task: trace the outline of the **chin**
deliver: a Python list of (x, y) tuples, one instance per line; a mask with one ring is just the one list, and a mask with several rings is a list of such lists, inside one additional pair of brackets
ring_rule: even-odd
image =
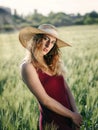
[(43, 54), (44, 56), (48, 54), (48, 52), (43, 52)]

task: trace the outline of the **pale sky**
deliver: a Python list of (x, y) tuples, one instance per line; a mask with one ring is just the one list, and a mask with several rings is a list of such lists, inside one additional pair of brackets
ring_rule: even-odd
[(26, 14), (33, 13), (35, 8), (36, 9), (37, 9), (39, 13), (42, 13), (44, 15), (48, 15), (50, 11), (53, 11), (54, 13), (59, 12), (63, 12), (68, 14), (75, 13), (73, 14), (81, 13), (79, 14), (84, 14), (88, 12), (90, 12), (94, 10), (97, 12), (98, 12), (98, 0), (0, 0), (0, 6), (10, 7), (12, 10), (12, 12), (15, 8), (16, 9), (18, 13), (19, 14), (28, 15)]

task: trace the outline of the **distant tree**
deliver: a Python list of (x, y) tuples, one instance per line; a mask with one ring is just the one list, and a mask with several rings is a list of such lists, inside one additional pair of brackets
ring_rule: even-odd
[(92, 18), (98, 18), (98, 13), (94, 11), (93, 10), (90, 14), (89, 12), (89, 16)]
[(46, 16), (44, 16), (41, 14), (36, 11), (38, 10), (34, 10), (34, 12), (31, 16), (31, 18), (29, 15), (29, 19), (31, 19), (33, 27), (34, 26), (38, 26), (45, 17)]
[(74, 16), (73, 23), (73, 24), (78, 25), (83, 25), (84, 24), (83, 20), (83, 16), (79, 13), (78, 14)]
[(60, 26), (71, 25), (72, 24), (71, 17), (68, 15), (62, 12), (58, 12), (60, 13), (57, 13), (53, 14), (55, 13), (50, 13), (49, 16), (50, 19), (52, 24), (57, 25), (55, 26)]
[(93, 24), (94, 23), (94, 19), (90, 17), (89, 18), (89, 14), (84, 20), (84, 24), (87, 24), (85, 25), (89, 24)]
[(86, 13), (83, 18), (84, 18), (83, 22), (85, 23), (83, 24), (96, 24), (97, 23), (98, 25), (97, 21), (98, 23), (98, 14), (94, 11), (90, 12), (92, 13)]
[(48, 15), (49, 19), (51, 19), (51, 20), (55, 17), (55, 13), (51, 11)]
[(80, 13), (78, 13), (77, 16), (77, 18), (81, 18), (82, 17)]
[(14, 15), (17, 16), (18, 14), (17, 15), (17, 11), (18, 10), (14, 9)]
[(74, 24), (77, 25), (83, 25), (84, 23), (83, 18), (79, 18), (75, 20), (74, 19)]

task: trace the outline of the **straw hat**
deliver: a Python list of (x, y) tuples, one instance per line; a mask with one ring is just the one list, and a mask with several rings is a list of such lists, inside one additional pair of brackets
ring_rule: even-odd
[(22, 45), (26, 48), (27, 48), (28, 42), (29, 41), (30, 41), (35, 34), (48, 34), (56, 38), (57, 38), (57, 43), (58, 47), (60, 47), (71, 46), (69, 44), (60, 39), (59, 39), (57, 30), (53, 25), (49, 24), (43, 24), (41, 25), (37, 28), (31, 27), (27, 27), (21, 30), (19, 34), (19, 39)]

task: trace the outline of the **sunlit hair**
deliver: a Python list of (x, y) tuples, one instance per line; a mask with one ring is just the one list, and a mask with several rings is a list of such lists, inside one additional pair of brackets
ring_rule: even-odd
[(26, 62), (32, 63), (37, 70), (40, 69), (44, 71), (46, 71), (48, 67), (51, 71), (52, 71), (54, 75), (65, 75), (65, 73), (63, 65), (61, 60), (60, 59), (60, 51), (56, 43), (55, 43), (53, 47), (48, 54), (47, 54), (43, 57), (46, 64), (42, 64), (40, 61), (40, 53), (41, 55), (40, 51), (41, 53), (42, 42), (44, 35), (45, 34), (38, 34), (34, 35), (32, 39), (29, 41), (28, 46), (28, 50), (29, 50), (25, 59)]

